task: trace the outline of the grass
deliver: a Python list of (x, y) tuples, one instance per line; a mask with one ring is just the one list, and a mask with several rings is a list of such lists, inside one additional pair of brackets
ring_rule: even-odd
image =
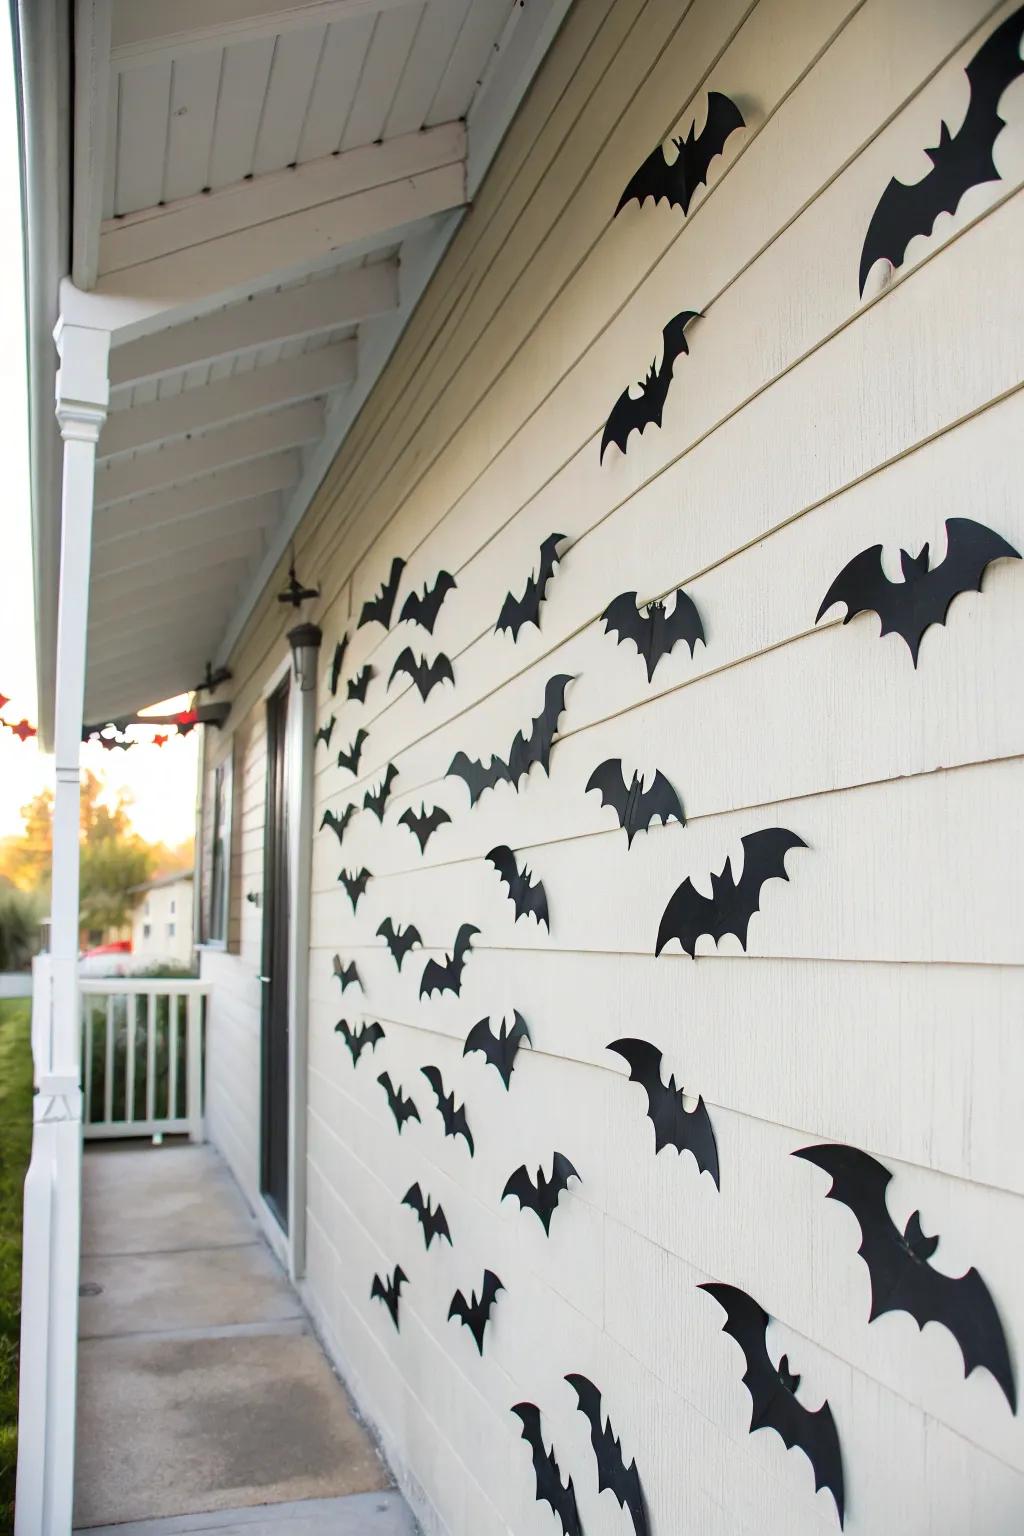
[(0, 1532), (7, 1533), (13, 1529), (17, 1436), (18, 1390), (18, 1364), (20, 1321), (22, 1200), (23, 1182), (30, 1155), (32, 1128), (32, 1067), (30, 1049), (30, 1004), (28, 999), (0, 1000)]

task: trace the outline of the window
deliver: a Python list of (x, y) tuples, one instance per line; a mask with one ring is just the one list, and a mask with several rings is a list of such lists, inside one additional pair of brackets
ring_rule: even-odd
[(169, 922), (167, 925), (167, 931), (168, 937), (174, 939), (176, 931), (176, 926), (175, 922)]
[(173, 917), (176, 913), (176, 902), (174, 898), (171, 898), (169, 906), (170, 914)]
[(232, 759), (230, 755), (214, 769), (212, 804), (212, 844), (210, 854), (209, 900), (204, 940), (210, 944), (226, 945), (228, 936), (230, 842), (231, 834)]
[(151, 934), (151, 924), (147, 922), (143, 926), (143, 938), (146, 939), (150, 938)]
[(144, 915), (149, 918), (150, 914), (150, 900), (147, 898), (145, 902), (144, 909)]

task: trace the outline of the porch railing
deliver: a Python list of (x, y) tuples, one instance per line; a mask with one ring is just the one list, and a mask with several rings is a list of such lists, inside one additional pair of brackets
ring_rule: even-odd
[(193, 1142), (203, 1141), (203, 1076), (205, 1000), (210, 987), (200, 980), (139, 978), (81, 978), (83, 1127), (84, 1138), (139, 1137), (186, 1132)]

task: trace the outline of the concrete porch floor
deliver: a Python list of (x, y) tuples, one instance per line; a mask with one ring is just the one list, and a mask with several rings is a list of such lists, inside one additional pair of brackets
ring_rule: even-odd
[(166, 1536), (185, 1531), (268, 1536), (413, 1536), (414, 1522), (318, 1345), (295, 1293), (275, 1260), (222, 1160), (211, 1147), (139, 1148), (87, 1149), (84, 1167), (75, 1528), (100, 1536)]

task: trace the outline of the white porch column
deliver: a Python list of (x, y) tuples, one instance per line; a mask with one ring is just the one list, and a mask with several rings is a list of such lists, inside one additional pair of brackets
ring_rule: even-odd
[(55, 710), (55, 792), (53, 824), (50, 1010), (33, 1034), (36, 1084), (32, 1155), (25, 1186), (25, 1200), (16, 1536), (70, 1536), (72, 1517), (76, 1383), (81, 1169), (80, 1013), (78, 996), (80, 755), (84, 697), (86, 639), (96, 443), (107, 412), (109, 332), (59, 322), (55, 336), (62, 363), (57, 376), (56, 411), (64, 443)]

